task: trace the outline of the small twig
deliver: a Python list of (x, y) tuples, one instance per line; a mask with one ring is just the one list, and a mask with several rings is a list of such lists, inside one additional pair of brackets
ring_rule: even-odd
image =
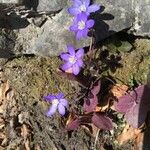
[(92, 50), (93, 41), (93, 37), (91, 37), (90, 45), (89, 52), (93, 51)]
[(97, 131), (94, 143), (94, 150), (96, 150), (96, 147), (97, 143), (100, 130), (99, 128), (98, 131)]

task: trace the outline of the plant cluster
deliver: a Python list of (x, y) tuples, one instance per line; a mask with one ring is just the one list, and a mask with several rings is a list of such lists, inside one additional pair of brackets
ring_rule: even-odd
[[(82, 100), (83, 100), (83, 114), (74, 113), (70, 112), (69, 118), (66, 124), (66, 128), (68, 131), (77, 129), (81, 125), (92, 123), (97, 127), (101, 129), (109, 130), (113, 129), (113, 125), (112, 120), (108, 115), (107, 110), (103, 111), (97, 109), (98, 104), (99, 106), (100, 100), (99, 95), (101, 92), (101, 82), (102, 81), (98, 80), (90, 83), (90, 87), (86, 88), (88, 89), (86, 95), (88, 96), (83, 96)], [(147, 113), (150, 109), (149, 96), (150, 89), (147, 85), (143, 85), (132, 91), (129, 94), (127, 93), (115, 101), (115, 111), (120, 112), (124, 114), (126, 119), (129, 124), (138, 129), (144, 122), (146, 118)], [(91, 5), (90, 0), (72, 0), (72, 6), (68, 10), (69, 14), (73, 15), (74, 19), (72, 24), (69, 29), (70, 31), (75, 33), (76, 39), (79, 40), (87, 37), (90, 29), (94, 26), (95, 22), (93, 19), (90, 19), (90, 14), (95, 12), (99, 10), (101, 6), (94, 4)], [(69, 79), (78, 80), (78, 76), (82, 67), (86, 66), (83, 59), (85, 55), (84, 48), (80, 48), (76, 50), (73, 45), (68, 44), (67, 47), (68, 52), (60, 54), (60, 58), (65, 62), (60, 67), (64, 76), (64, 73)], [(57, 110), (57, 108), (60, 115), (64, 116), (68, 107), (68, 101), (64, 97), (64, 93), (60, 93), (56, 95), (51, 94), (44, 97), (45, 100), (51, 103), (51, 105), (47, 113), (47, 117), (52, 117)], [(88, 80), (93, 78), (92, 74), (89, 78), (84, 81), (88, 83)], [(89, 57), (92, 57), (91, 53), (89, 53)], [(89, 61), (93, 61), (90, 58)], [(71, 76), (67, 76), (69, 74)], [(80, 82), (84, 82), (83, 80)], [(91, 46), (90, 49), (91, 51)]]

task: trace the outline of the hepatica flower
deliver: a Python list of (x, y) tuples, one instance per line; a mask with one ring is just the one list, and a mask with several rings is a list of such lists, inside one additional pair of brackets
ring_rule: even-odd
[(76, 34), (76, 39), (78, 39), (78, 40), (82, 38), (86, 38), (89, 30), (89, 28), (93, 27), (94, 23), (94, 20), (90, 19), (91, 20), (88, 20), (87, 15), (84, 13), (79, 14), (76, 18), (75, 18), (72, 26), (70, 26), (70, 31), (75, 32)]
[(62, 116), (65, 115), (66, 111), (66, 109), (68, 106), (68, 102), (65, 98), (64, 100), (64, 94), (62, 93), (60, 93), (56, 95), (51, 95), (51, 94), (47, 96), (44, 96), (44, 99), (47, 100), (47, 101), (52, 103), (52, 104), (49, 109), (46, 115), (49, 117), (51, 117), (57, 110), (58, 108), (58, 111)]
[(90, 5), (90, 0), (73, 0), (73, 6), (68, 9), (68, 11), (70, 14), (75, 16), (81, 13), (86, 13), (86, 15), (90, 15), (90, 13), (95, 12), (100, 9), (100, 6), (95, 4)]
[(80, 70), (83, 65), (83, 59), (82, 61), (84, 54), (84, 49), (80, 48), (82, 49), (79, 49), (76, 53), (74, 47), (70, 45), (68, 46), (67, 47), (68, 51), (67, 53), (63, 53), (60, 55), (61, 59), (65, 61), (65, 63), (66, 64), (62, 65), (61, 69), (66, 72), (69, 73), (73, 73), (75, 75), (79, 74)]

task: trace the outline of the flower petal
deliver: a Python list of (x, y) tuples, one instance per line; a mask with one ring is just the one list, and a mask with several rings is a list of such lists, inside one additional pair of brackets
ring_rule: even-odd
[(83, 57), (84, 53), (84, 49), (82, 48), (80, 48), (76, 53), (76, 57), (79, 58)]
[(82, 67), (83, 65), (83, 61), (80, 59), (79, 58), (76, 62), (79, 67)]
[(86, 27), (89, 28), (93, 27), (95, 22), (95, 21), (91, 19), (86, 22)]
[(79, 30), (76, 35), (76, 39), (79, 40), (84, 37), (83, 36), (82, 30)]
[(67, 45), (68, 52), (73, 56), (75, 55), (75, 51), (73, 46), (71, 45)]
[(100, 6), (95, 4), (89, 6), (87, 11), (88, 13), (95, 12), (100, 9)]
[(78, 25), (74, 23), (72, 26), (70, 26), (69, 30), (74, 32), (75, 31), (79, 30), (78, 29)]
[(73, 74), (75, 75), (79, 74), (80, 70), (80, 69), (78, 65), (78, 64), (75, 63), (72, 68), (73, 68)]
[(61, 66), (61, 68), (64, 72), (65, 71), (69, 69), (69, 68), (73, 65), (69, 62), (66, 63)]
[(80, 13), (79, 8), (70, 7), (68, 10), (69, 14), (74, 15), (78, 15)]
[(56, 98), (56, 96), (54, 95), (50, 94), (48, 95), (43, 97), (45, 100), (50, 101)]
[(59, 112), (62, 116), (65, 115), (65, 107), (63, 105), (59, 103), (58, 106), (58, 110)]
[(60, 99), (60, 102), (63, 106), (68, 107), (68, 101), (65, 99)]
[(67, 61), (68, 61), (68, 60), (70, 56), (69, 54), (64, 54), (64, 53), (60, 55), (61, 59)]
[(84, 38), (86, 38), (88, 34), (88, 29), (86, 27), (83, 31), (82, 29), (82, 34)]
[(81, 0), (72, 0), (73, 2), (73, 6), (75, 7), (79, 7), (81, 4), (82, 6), (82, 4)]
[(84, 13), (80, 13), (77, 17), (77, 19), (76, 17), (77, 22), (81, 21), (81, 20), (85, 22), (87, 21), (87, 17), (89, 17)]
[(64, 94), (61, 92), (57, 94), (56, 97), (58, 100), (59, 100), (64, 97)]
[(46, 116), (50, 117), (56, 112), (57, 106), (58, 105), (51, 105), (51, 106), (46, 114)]
[(90, 0), (84, 0), (85, 5), (87, 8), (90, 4)]

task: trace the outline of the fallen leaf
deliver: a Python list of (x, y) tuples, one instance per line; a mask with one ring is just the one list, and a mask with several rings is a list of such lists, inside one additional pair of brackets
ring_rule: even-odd
[(117, 84), (115, 85), (114, 85), (110, 91), (113, 95), (114, 96), (117, 98), (119, 98), (125, 94), (126, 94), (127, 89), (128, 91), (128, 86), (124, 85)]
[(136, 139), (135, 138), (134, 146), (134, 150), (145, 150), (145, 149), (149, 150), (150, 148), (150, 112), (149, 111), (146, 121), (146, 123), (145, 127), (146, 127), (144, 131), (145, 132), (142, 132), (139, 134), (138, 135)]
[(21, 134), (24, 139), (24, 143), (26, 150), (30, 150), (30, 145), (28, 137), (30, 131), (25, 124), (23, 124), (21, 130)]
[(5, 148), (1, 146), (0, 145), (0, 150), (5, 150)]
[(117, 142), (118, 140), (119, 145), (123, 145), (124, 144), (130, 140), (134, 140), (141, 132), (141, 130), (140, 129), (136, 129), (131, 126), (127, 124), (121, 134), (117, 137)]
[(0, 103), (2, 103), (2, 102), (6, 97), (5, 93), (6, 95), (6, 93), (9, 89), (10, 88), (9, 83), (8, 81), (2, 81), (1, 79), (0, 86)]
[(143, 147), (144, 133), (142, 132), (143, 133), (139, 133), (139, 134), (136, 138), (133, 146), (133, 150), (142, 150), (143, 148)]

